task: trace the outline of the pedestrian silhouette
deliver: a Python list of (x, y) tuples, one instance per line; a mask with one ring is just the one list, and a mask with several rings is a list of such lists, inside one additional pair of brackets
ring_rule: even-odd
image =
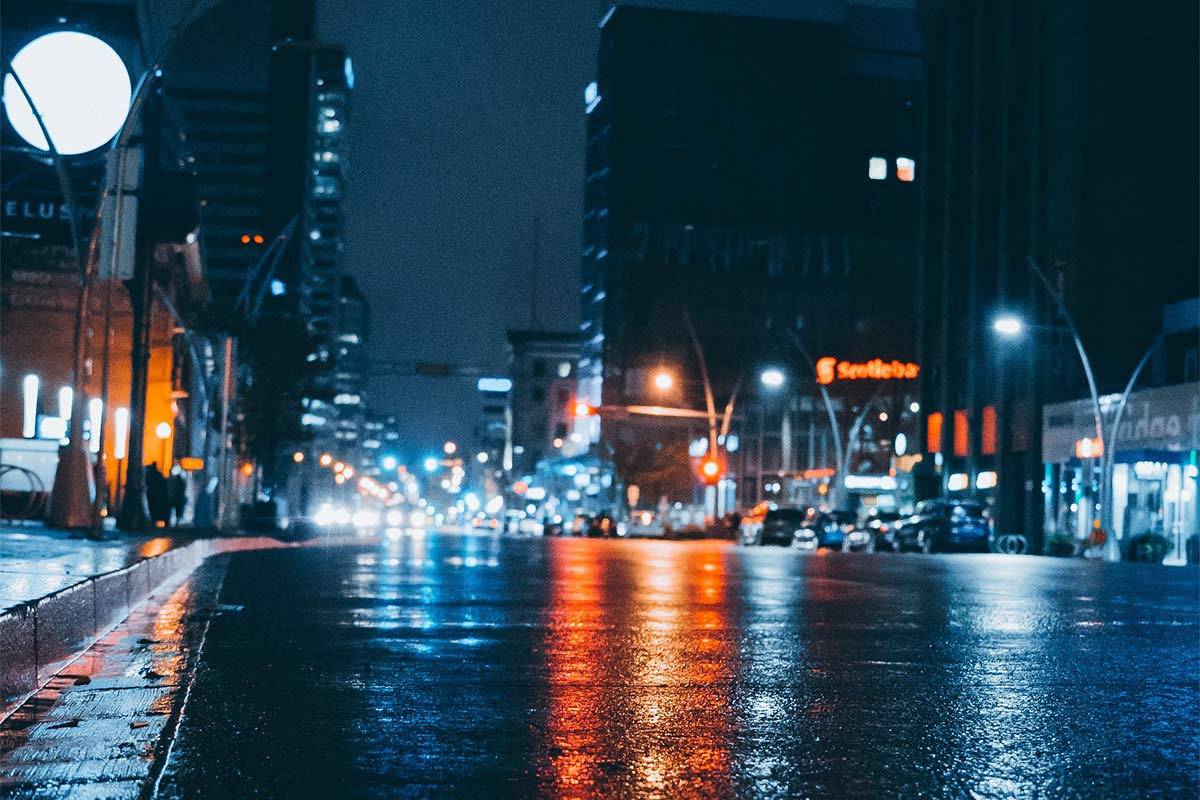
[(152, 519), (156, 524), (161, 522), (165, 526), (169, 521), (171, 506), (167, 481), (163, 474), (159, 471), (157, 462), (153, 462), (145, 467), (145, 478), (147, 505)]

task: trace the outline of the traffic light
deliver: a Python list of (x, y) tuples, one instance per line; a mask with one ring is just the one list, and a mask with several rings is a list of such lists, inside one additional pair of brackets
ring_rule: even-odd
[(705, 484), (711, 485), (715, 485), (720, 481), (722, 471), (720, 462), (715, 458), (710, 456), (703, 459), (700, 463), (700, 475)]
[(582, 401), (577, 401), (572, 404), (573, 415), (578, 418), (585, 417), (594, 416), (598, 414), (598, 409), (594, 406)]

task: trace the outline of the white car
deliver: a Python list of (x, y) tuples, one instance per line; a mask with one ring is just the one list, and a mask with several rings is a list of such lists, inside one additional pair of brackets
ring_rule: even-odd
[(630, 513), (629, 522), (617, 525), (617, 536), (660, 537), (665, 535), (667, 529), (657, 513), (649, 510), (636, 510)]

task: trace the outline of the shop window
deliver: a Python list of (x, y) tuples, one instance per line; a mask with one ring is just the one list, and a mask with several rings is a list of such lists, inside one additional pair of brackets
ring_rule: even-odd
[(912, 182), (915, 178), (915, 160), (905, 157), (900, 157), (896, 159), (896, 172), (898, 180), (905, 182)]
[(871, 180), (886, 180), (888, 171), (888, 164), (887, 159), (880, 157), (871, 157), (869, 160), (868, 175)]

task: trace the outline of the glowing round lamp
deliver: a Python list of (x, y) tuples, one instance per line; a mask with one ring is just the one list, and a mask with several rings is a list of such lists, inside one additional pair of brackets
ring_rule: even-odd
[(155, 432), (158, 439), (166, 439), (170, 437), (172, 432), (170, 424), (166, 422), (161, 422), (156, 425)]
[(759, 377), (763, 385), (770, 388), (777, 388), (783, 385), (786, 379), (784, 373), (778, 369), (771, 368), (763, 371)]
[[(108, 44), (93, 36), (78, 32), (60, 31), (41, 36), (24, 46), (12, 59), (12, 71), (18, 75), (36, 105), (59, 153), (63, 155), (76, 155), (94, 150), (110, 142), (125, 122), (132, 96), (129, 72), (118, 54)], [(8, 119), (14, 130), (30, 145), (42, 151), (50, 149), (35, 115), (12, 74), (6, 74), (3, 84), (3, 101)]]

